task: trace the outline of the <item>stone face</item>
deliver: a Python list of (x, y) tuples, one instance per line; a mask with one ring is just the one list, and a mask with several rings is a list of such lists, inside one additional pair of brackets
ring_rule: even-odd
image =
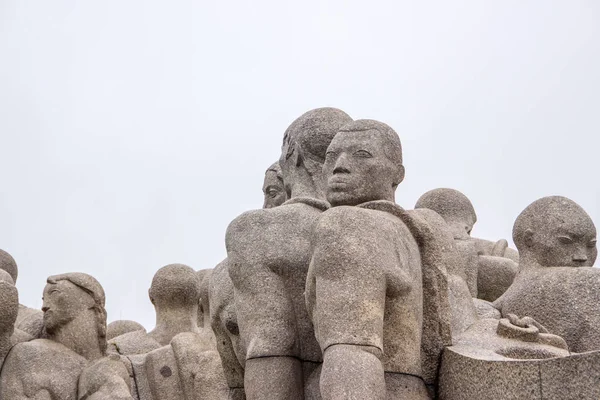
[(591, 267), (595, 261), (597, 255), (595, 226), (585, 211), (574, 202), (563, 197), (555, 196), (540, 199), (528, 206), (518, 217), (513, 227), (513, 237), (520, 254), (520, 271), (512, 285), (493, 305), (501, 311), (502, 315), (513, 314), (520, 316), (530, 316), (547, 328), (550, 332), (559, 335), (565, 339), (571, 351), (582, 352), (600, 349), (600, 270)]
[(280, 162), (276, 162), (270, 166), (265, 173), (263, 188), (262, 187), (264, 198), (263, 208), (271, 208), (276, 207), (284, 203), (287, 198), (283, 181), (283, 177), (279, 163)]

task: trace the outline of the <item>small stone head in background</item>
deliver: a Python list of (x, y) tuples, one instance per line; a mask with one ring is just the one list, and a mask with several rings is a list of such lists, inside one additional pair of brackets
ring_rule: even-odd
[(596, 234), (596, 228), (590, 217), (578, 204), (567, 198), (559, 196), (549, 196), (537, 200), (528, 206), (516, 219), (513, 229), (513, 240), (519, 251), (521, 267), (592, 267), (597, 257)]
[(473, 227), (477, 220), (477, 216), (470, 200), (462, 193), (457, 190), (448, 188), (438, 188), (429, 191), (422, 195), (416, 203), (415, 208), (425, 208), (433, 210), (443, 217), (447, 224), (448, 224), (455, 239), (469, 239)]
[(287, 197), (286, 194), (281, 169), (278, 161), (269, 167), (266, 171), (262, 190), (263, 190), (264, 199), (263, 208), (271, 208), (276, 207), (284, 203)]
[(198, 310), (200, 295), (198, 275), (191, 267), (181, 264), (170, 264), (158, 270), (154, 276), (149, 291), (149, 297), (156, 310), (156, 327), (148, 334), (161, 345), (167, 345), (176, 334), (183, 332), (198, 332)]
[(327, 180), (327, 199), (333, 206), (346, 205), (355, 205), (374, 200), (382, 200), (395, 201), (395, 189), (404, 179), (405, 170), (402, 161), (402, 149), (399, 137), (393, 129), (384, 123), (372, 120), (357, 120), (343, 127), (334, 138), (327, 151), (326, 159), (323, 170)]

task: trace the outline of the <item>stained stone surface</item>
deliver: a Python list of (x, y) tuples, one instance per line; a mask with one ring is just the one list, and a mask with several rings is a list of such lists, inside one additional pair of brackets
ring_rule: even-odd
[(596, 238), (596, 229), (593, 222), (584, 210), (574, 202), (564, 197), (555, 196), (539, 199), (528, 206), (519, 216), (515, 222), (513, 230), (514, 241), (520, 253), (520, 272), (506, 293), (494, 303), (504, 316), (511, 313), (521, 316), (531, 316), (551, 332), (561, 336), (566, 340), (571, 351), (582, 352), (600, 349), (600, 270), (591, 267), (594, 263), (597, 255)]

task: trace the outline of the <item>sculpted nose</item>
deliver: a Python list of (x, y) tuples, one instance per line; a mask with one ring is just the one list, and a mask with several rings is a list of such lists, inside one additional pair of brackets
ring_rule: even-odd
[(341, 173), (348, 173), (350, 172), (348, 164), (347, 156), (345, 154), (341, 154), (336, 161), (333, 172), (334, 174)]

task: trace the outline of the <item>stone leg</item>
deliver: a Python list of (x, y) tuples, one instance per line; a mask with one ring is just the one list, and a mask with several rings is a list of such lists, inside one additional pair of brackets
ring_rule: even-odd
[(265, 357), (246, 360), (245, 377), (245, 385), (246, 398), (249, 400), (304, 400), (304, 395), (302, 366), (301, 361), (294, 357)]
[(386, 386), (383, 367), (381, 361), (373, 352), (380, 350), (370, 346), (346, 345), (341, 344), (331, 346), (325, 351), (320, 383), (322, 400), (386, 400)]

